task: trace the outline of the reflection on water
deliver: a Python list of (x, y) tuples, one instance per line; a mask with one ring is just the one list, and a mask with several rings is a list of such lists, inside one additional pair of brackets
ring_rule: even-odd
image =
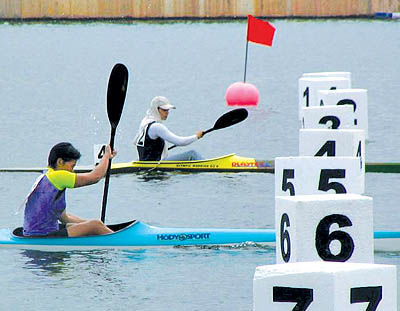
[(102, 265), (104, 266), (110, 264), (113, 260), (113, 255), (107, 250), (70, 251), (57, 251), (55, 252), (51, 251), (29, 250), (24, 250), (20, 252), (26, 259), (24, 268), (25, 268), (39, 274), (43, 275), (43, 271), (49, 275), (62, 274), (66, 274), (78, 267), (82, 268), (82, 265), (89, 266), (97, 266)]
[(138, 180), (139, 181), (145, 182), (154, 181), (162, 181), (167, 180), (171, 178), (171, 174), (165, 172), (153, 170), (149, 169), (151, 170), (142, 171), (138, 173), (137, 172)]
[(139, 262), (149, 258), (146, 254), (146, 249), (140, 249), (136, 250), (121, 250), (121, 252), (120, 254), (124, 262), (129, 261)]
[(226, 251), (233, 250), (231, 251), (237, 250), (260, 251), (275, 252), (275, 246), (264, 244), (253, 242), (244, 242), (239, 244), (225, 245), (182, 245), (172, 246), (177, 249), (182, 249), (191, 250), (189, 249), (200, 250), (206, 249), (211, 250), (217, 250)]
[(21, 255), (26, 259), (23, 268), (30, 270), (38, 274), (44, 275), (43, 273), (50, 275), (62, 274), (66, 274), (77, 268), (81, 268), (85, 266), (88, 268), (91, 267), (102, 267), (106, 272), (107, 268), (107, 265), (113, 264), (117, 261), (141, 261), (145, 259), (145, 249), (141, 249), (137, 250), (98, 250), (76, 251), (62, 251), (56, 252), (52, 251), (30, 250), (22, 250)]
[(35, 250), (24, 250), (20, 253), (27, 258), (24, 268), (31, 270), (43, 272), (47, 272), (50, 274), (54, 274), (63, 273), (66, 269), (65, 260), (69, 260), (70, 256), (67, 252), (47, 252)]
[(111, 279), (111, 270), (117, 265), (154, 261), (159, 263), (160, 258), (188, 256), (204, 256), (207, 251), (212, 251), (214, 255), (230, 254), (232, 256), (238, 252), (248, 251), (253, 254), (258, 253), (269, 256), (274, 256), (275, 250), (273, 247), (252, 242), (246, 242), (238, 245), (211, 245), (177, 246), (160, 249), (111, 250), (64, 251), (21, 250), (21, 254), (24, 260), (23, 268), (41, 276), (49, 276), (62, 275), (64, 279), (75, 275), (78, 270), (82, 276), (82, 271), (97, 275), (103, 274), (104, 277)]

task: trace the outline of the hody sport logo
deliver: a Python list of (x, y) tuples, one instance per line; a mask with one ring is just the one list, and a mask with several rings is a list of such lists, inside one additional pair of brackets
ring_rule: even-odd
[(162, 241), (173, 241), (173, 240), (177, 241), (196, 240), (208, 240), (210, 237), (210, 233), (178, 233), (176, 234), (157, 234), (157, 240)]

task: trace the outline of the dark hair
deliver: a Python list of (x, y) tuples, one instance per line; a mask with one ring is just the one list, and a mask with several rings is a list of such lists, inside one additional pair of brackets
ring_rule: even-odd
[(65, 142), (61, 142), (52, 147), (49, 154), (48, 161), (48, 165), (52, 168), (56, 168), (57, 163), (57, 159), (60, 158), (65, 162), (73, 160), (79, 160), (81, 156), (80, 152), (75, 148), (73, 147), (71, 143)]

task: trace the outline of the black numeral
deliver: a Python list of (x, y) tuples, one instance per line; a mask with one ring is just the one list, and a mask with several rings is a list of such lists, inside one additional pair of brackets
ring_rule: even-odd
[(326, 123), (330, 122), (332, 123), (331, 126), (328, 126), (329, 128), (334, 129), (338, 129), (341, 123), (339, 118), (336, 116), (328, 115), (330, 116), (324, 116), (324, 117), (320, 119), (319, 124), (328, 124)]
[[(357, 107), (356, 103), (353, 100), (349, 99), (342, 99), (344, 100), (340, 100), (337, 104), (338, 105), (352, 105), (353, 107), (353, 111), (355, 112)], [(357, 119), (354, 119), (354, 125), (357, 125)]]
[(375, 311), (382, 298), (382, 286), (378, 286), (374, 287), (365, 287), (351, 288), (350, 297), (350, 304), (357, 303), (369, 302), (366, 311)]
[(322, 156), (326, 153), (328, 157), (335, 156), (336, 152), (336, 141), (327, 141), (320, 149), (315, 155), (316, 156)]
[[(315, 243), (316, 249), (321, 259), (325, 261), (345, 262), (352, 256), (354, 249), (354, 242), (352, 238), (348, 233), (339, 230), (329, 233), (332, 224), (337, 224), (340, 228), (352, 226), (352, 222), (347, 216), (338, 214), (333, 214), (325, 217), (320, 221), (317, 227), (316, 232), (316, 236)], [(330, 246), (331, 242), (335, 240), (339, 241), (341, 245), (341, 249), (339, 254), (335, 255), (331, 253)]]
[(104, 155), (106, 150), (106, 146), (104, 144), (101, 149), (100, 149), (98, 154), (97, 157), (98, 159), (102, 159), (102, 158)]
[(362, 153), (362, 150), (361, 141), (359, 141), (358, 149), (357, 150), (356, 157), (361, 157)]
[(337, 182), (329, 182), (330, 177), (331, 178), (345, 178), (345, 169), (321, 169), (320, 178), (318, 189), (318, 190), (325, 191), (331, 190), (331, 189), (336, 191), (336, 193), (347, 193), (346, 188), (341, 183)]
[(362, 154), (362, 150), (361, 141), (359, 141), (358, 149), (357, 150), (356, 157), (359, 157), (360, 159), (360, 170), (362, 167), (363, 163)]
[(283, 172), (282, 186), (282, 190), (285, 191), (289, 190), (290, 196), (294, 196), (295, 194), (295, 188), (292, 182), (288, 182), (287, 180), (289, 179), (293, 179), (294, 177), (295, 172), (294, 169), (284, 169)]
[(303, 97), (306, 97), (306, 107), (309, 107), (309, 87), (307, 87), (304, 92), (303, 95)]
[[(284, 213), (281, 218), (280, 229), (280, 241), (281, 251), (282, 257), (285, 262), (289, 262), (291, 253), (291, 245), (289, 232), (286, 230), (285, 226), (290, 228), (290, 223), (288, 215)], [(286, 245), (286, 252), (285, 249), (285, 243)]]
[(297, 288), (287, 287), (273, 286), (273, 302), (295, 302), (296, 304), (292, 311), (305, 311), (312, 302), (313, 300), (313, 289), (307, 288)]
[[(309, 288), (300, 288), (277, 286), (273, 286), (273, 302), (286, 302), (297, 303), (291, 311), (306, 311), (313, 301), (313, 289)], [(365, 311), (376, 311), (379, 304), (382, 299), (382, 286), (372, 286), (370, 287), (358, 287), (350, 289), (350, 304), (359, 303), (363, 303), (367, 302), (369, 303)]]

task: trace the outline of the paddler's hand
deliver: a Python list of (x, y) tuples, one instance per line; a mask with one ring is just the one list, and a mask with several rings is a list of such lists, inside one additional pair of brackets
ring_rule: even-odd
[(91, 172), (85, 173), (77, 173), (75, 184), (74, 186), (75, 188), (88, 185), (94, 184), (98, 182), (102, 177), (104, 177), (107, 171), (109, 160), (115, 157), (117, 153), (114, 149), (113, 153), (109, 144), (106, 148), (105, 152), (100, 162)]
[(198, 131), (196, 134), (197, 138), (199, 139), (203, 137), (203, 131)]
[(109, 144), (106, 149), (105, 155), (108, 159), (112, 159), (117, 155), (117, 151), (114, 149), (111, 153), (111, 148)]

